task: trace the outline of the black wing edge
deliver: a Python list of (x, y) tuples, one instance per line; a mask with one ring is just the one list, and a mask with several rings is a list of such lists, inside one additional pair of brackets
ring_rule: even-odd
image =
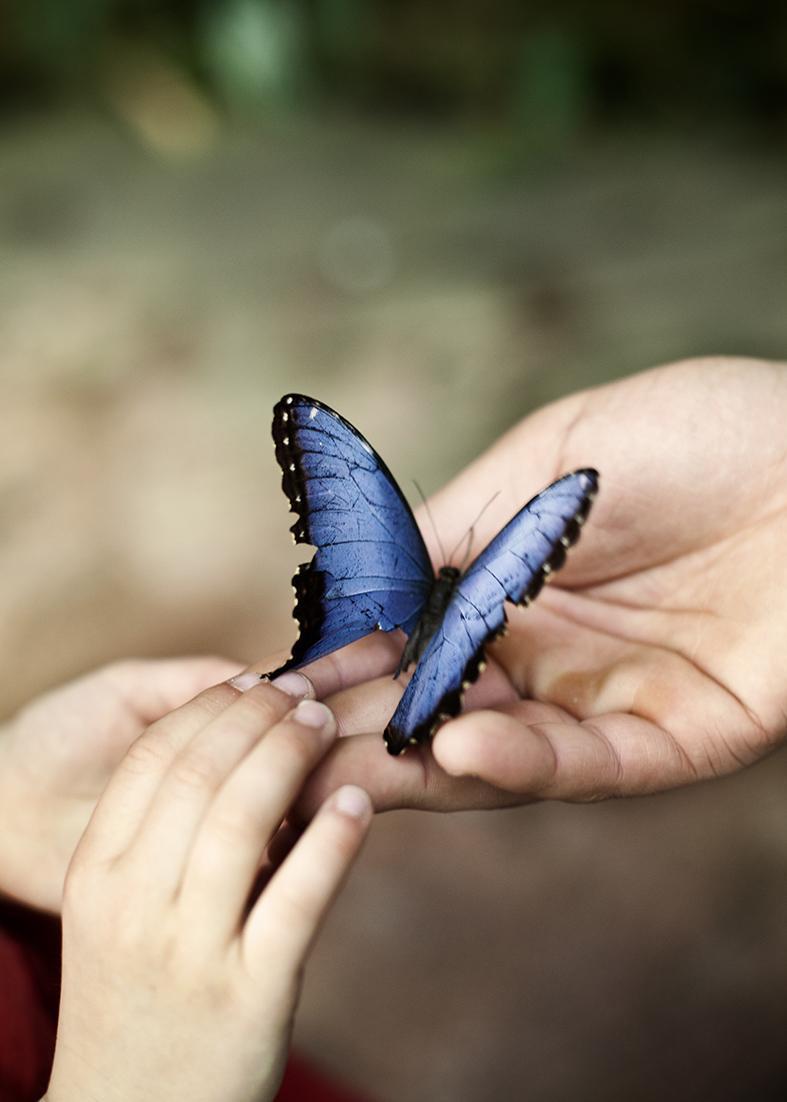
[(487, 645), (505, 634), (507, 630), (507, 620), (504, 612), (503, 625), (486, 636), (477, 650), (466, 663), (459, 686), (451, 690), (442, 697), (435, 711), (428, 721), (417, 726), (409, 736), (400, 731), (395, 730), (390, 723), (385, 728), (383, 736), (387, 752), (396, 757), (410, 746), (428, 742), (442, 723), (459, 715), (461, 711), (464, 693), (475, 682), (486, 667), (485, 650)]
[[(274, 406), (272, 428), (276, 459), (282, 471), (282, 488), (290, 504), (290, 510), (297, 518), (290, 529), (296, 543), (311, 544), (311, 539), (305, 483), (301, 462), (302, 451), (295, 442), (289, 431), (289, 409), (294, 405), (306, 405), (318, 408), (341, 423), (369, 448), (371, 454), (401, 499), (417, 531), (417, 525), (410, 506), (386, 464), (365, 437), (348, 421), (328, 405), (306, 395), (291, 393), (283, 396)], [(292, 579), (295, 601), (293, 616), (298, 625), (299, 632), (287, 662), (265, 676), (272, 678), (300, 665), (307, 651), (320, 640), (325, 619), (323, 599), (325, 592), (325, 575), (315, 568), (313, 559), (300, 565)]]
[(325, 582), (323, 572), (313, 569), (313, 561), (299, 566), (292, 580), (292, 585), (295, 596), (293, 616), (298, 625), (298, 636), (292, 646), (290, 656), (281, 666), (265, 674), (269, 680), (301, 665), (308, 650), (321, 639), (324, 620), (324, 604)]
[[(409, 736), (387, 724), (383, 734), (384, 742), (389, 754), (396, 757), (410, 746), (428, 742), (441, 724), (460, 715), (465, 692), (475, 682), (486, 667), (485, 652), (488, 645), (508, 632), (507, 618), (504, 610), (502, 626), (487, 634), (477, 650), (466, 663), (459, 686), (451, 690), (442, 697), (430, 719), (416, 727)], [(556, 547), (543, 565), (518, 603), (519, 607), (527, 607), (536, 599), (550, 575), (559, 570), (565, 564), (568, 548), (577, 543), (583, 525), (586, 521), (598, 490), (599, 472), (593, 468), (583, 468), (571, 473), (586, 476), (590, 483), (580, 508), (567, 523)]]
[(272, 429), (276, 458), (283, 472), (282, 487), (290, 503), (290, 509), (298, 518), (290, 529), (297, 543), (310, 543), (308, 515), (305, 503), (305, 486), (301, 466), (301, 449), (293, 442), (288, 431), (289, 407), (302, 404), (317, 408), (337, 420), (365, 445), (397, 494), (412, 519), (414, 527), (418, 529), (412, 509), (387, 465), (363, 434), (350, 422), (331, 407), (319, 400), (297, 393), (291, 393), (282, 397), (274, 406)]
[[(305, 500), (305, 484), (301, 464), (301, 451), (291, 438), (288, 431), (289, 407), (296, 402), (310, 403), (336, 416), (333, 411), (314, 400), (302, 395), (293, 394), (285, 396), (274, 405), (272, 429), (276, 458), (282, 471), (282, 488), (289, 502), (290, 510), (297, 518), (290, 529), (296, 543), (310, 543), (310, 536), (307, 507)], [(279, 667), (265, 676), (273, 678), (299, 665), (307, 652), (321, 638), (324, 621), (323, 597), (325, 592), (325, 582), (323, 573), (315, 569), (313, 560), (299, 565), (291, 581), (295, 597), (293, 616), (298, 625), (298, 636), (291, 649), (290, 657)]]

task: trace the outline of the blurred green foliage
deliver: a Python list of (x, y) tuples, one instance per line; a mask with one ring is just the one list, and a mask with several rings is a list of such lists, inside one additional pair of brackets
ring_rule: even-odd
[(0, 16), (0, 92), (5, 111), (72, 96), (101, 99), (106, 71), (120, 47), (144, 48), (168, 59), (218, 105), (247, 111), (271, 105), (343, 103), (360, 110), (411, 112), (530, 126), (560, 136), (587, 122), (662, 117), (704, 122), (719, 119), (750, 127), (783, 126), (787, 118), (787, 5), (781, 0), (660, 0), (659, 4), (631, 5), (618, 0), (553, 0), (549, 5), (501, 0), (174, 0), (21, 0), (7, 2)]

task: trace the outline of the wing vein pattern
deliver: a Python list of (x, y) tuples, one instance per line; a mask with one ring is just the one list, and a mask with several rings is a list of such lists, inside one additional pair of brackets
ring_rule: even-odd
[(289, 660), (270, 676), (305, 665), (377, 629), (389, 631), (400, 627), (409, 635), (415, 627), (435, 577), (424, 542), (409, 506), (385, 464), (361, 434), (335, 411), (311, 398), (296, 394), (286, 396), (274, 407), (273, 430), (277, 459), (283, 471), (282, 485), (297, 518), (291, 529), (297, 542), (311, 544), (317, 549), (311, 561), (301, 566), (293, 579), (296, 601), (294, 613), (300, 629)]

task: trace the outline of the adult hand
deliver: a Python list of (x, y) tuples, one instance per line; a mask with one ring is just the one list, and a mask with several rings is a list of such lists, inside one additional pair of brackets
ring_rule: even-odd
[(240, 665), (218, 657), (159, 660), (126, 660), (112, 664), (40, 696), (0, 728), (0, 890), (30, 906), (59, 912), (66, 868), (98, 798), (113, 771), (133, 740), (152, 722), (212, 684), (230, 677)]
[(787, 687), (783, 662), (787, 641), (787, 365), (722, 358), (680, 362), (571, 396), (530, 415), (430, 501), (431, 511), (445, 546), (456, 544), (481, 507), (498, 493), (476, 528), (475, 550), (480, 550), (526, 500), (555, 477), (579, 467), (595, 466), (601, 473), (599, 497), (566, 566), (527, 611), (508, 607), (510, 633), (490, 648), (488, 670), (466, 696), (464, 715), (444, 724), (427, 747), (390, 759), (379, 737), (403, 690), (391, 677), (402, 642), (378, 633), (307, 668), (317, 695), (329, 699), (345, 736), (313, 778), (299, 807), (305, 816), (340, 781), (355, 781), (371, 792), (377, 808), (418, 807), (439, 810), (500, 806), (544, 798), (584, 801), (654, 792), (730, 772), (753, 762), (780, 743), (787, 731)]
[(62, 992), (55, 1055), (47, 1102), (82, 1102), (86, 1099), (121, 1099), (125, 1102), (266, 1102), (274, 1097), (281, 1078), (306, 954), (324, 915), (362, 844), (373, 811), (367, 794), (346, 787), (332, 798), (293, 847), (293, 837), (268, 850), (304, 780), (335, 739), (337, 725), (325, 705), (292, 698), (255, 679), (214, 686), (151, 726), (133, 745), (107, 785), (69, 866), (64, 892)]

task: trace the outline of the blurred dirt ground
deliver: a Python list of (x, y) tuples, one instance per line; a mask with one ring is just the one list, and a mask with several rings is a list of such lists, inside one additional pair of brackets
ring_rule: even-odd
[[(30, 119), (0, 132), (0, 378), (0, 633), (3, 713), (47, 685), (118, 655), (218, 651), (251, 661), (292, 638), (290, 574), (303, 553), (293, 551), (269, 433), (271, 405), (287, 388), (313, 393), (340, 409), (370, 437), (406, 487), (415, 476), (428, 494), (518, 417), (549, 398), (671, 358), (715, 352), (784, 356), (787, 345), (787, 194), (783, 156), (696, 140), (603, 139), (565, 154), (515, 150), (500, 136), (329, 119), (224, 131), (199, 155), (161, 159), (101, 117), (74, 115)], [(784, 751), (739, 777), (658, 798), (595, 807), (544, 806), (491, 815), (383, 817), (318, 946), (309, 972), (296, 1042), (315, 1059), (382, 1102), (742, 1099), (787, 1097), (787, 758)]]

